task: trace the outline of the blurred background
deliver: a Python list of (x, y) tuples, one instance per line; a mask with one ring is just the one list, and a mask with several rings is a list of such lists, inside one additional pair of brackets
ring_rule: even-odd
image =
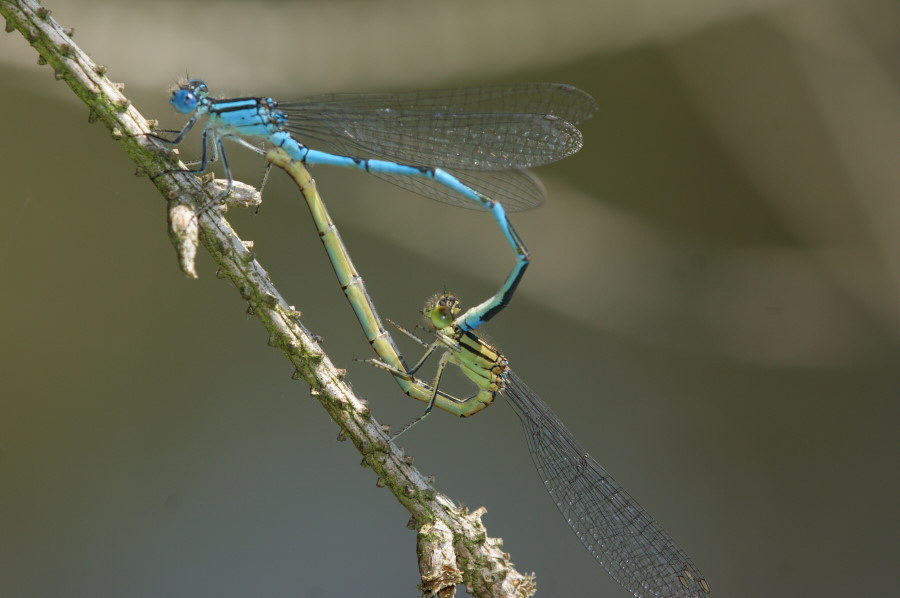
[[(683, 546), (720, 597), (890, 595), (897, 588), (900, 359), (900, 5), (892, 1), (616, 0), (217, 2), (47, 0), (48, 7), (147, 117), (178, 129), (185, 121), (166, 104), (172, 83), (187, 73), (205, 79), (214, 93), (290, 98), (327, 91), (385, 91), (550, 79), (579, 86), (597, 98), (601, 112), (584, 126), (585, 149), (570, 159), (538, 170), (550, 197), (542, 208), (512, 216), (534, 259), (513, 305), (488, 327), (487, 335), (589, 450)], [(0, 36), (2, 217), (0, 224), (0, 517), (0, 595), (13, 597), (415, 596), (418, 579), (408, 515), (367, 469), (275, 349), (245, 304), (204, 254), (196, 281), (183, 278), (168, 240), (164, 201), (62, 82), (57, 82), (18, 33)], [(491, 294), (514, 260), (487, 215), (428, 202), (362, 174), (320, 167), (312, 171), (382, 314), (412, 327), (425, 297), (446, 287), (472, 303)], [(627, 596), (586, 552), (559, 515), (534, 473), (516, 416), (502, 400), (468, 421), (436, 413), (401, 440), (439, 489), (473, 508), (484, 505), (489, 534), (502, 537), (521, 571), (535, 571), (542, 596)], [(230, 213), (235, 226), (335, 361), (381, 422), (400, 426), (421, 412), (386, 376), (352, 360), (370, 353), (334, 278), (305, 207), (284, 176), (273, 176), (260, 214)], [(263, 161), (237, 147), (229, 153), (237, 178), (258, 185)], [(181, 153), (196, 158), (200, 138), (193, 136)]]

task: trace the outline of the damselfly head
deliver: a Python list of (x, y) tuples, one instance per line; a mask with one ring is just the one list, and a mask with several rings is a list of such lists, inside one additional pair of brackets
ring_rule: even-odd
[(422, 313), (426, 320), (437, 329), (442, 329), (452, 325), (456, 316), (460, 310), (460, 300), (455, 296), (448, 293), (435, 295), (428, 299)]
[(195, 111), (198, 105), (208, 95), (208, 87), (202, 80), (196, 79), (191, 79), (181, 84), (172, 93), (170, 103), (175, 109), (184, 114), (189, 114)]

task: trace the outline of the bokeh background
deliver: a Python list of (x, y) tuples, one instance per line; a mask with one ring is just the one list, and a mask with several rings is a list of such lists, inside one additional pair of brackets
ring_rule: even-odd
[[(268, 95), (284, 99), (326, 91), (382, 91), (540, 80), (571, 82), (597, 97), (601, 112), (584, 126), (586, 148), (572, 159), (538, 170), (550, 193), (545, 206), (513, 217), (535, 259), (512, 306), (488, 328), (490, 337), (584, 444), (684, 547), (721, 597), (894, 595), (898, 579), (898, 399), (900, 395), (900, 5), (890, 0), (670, 0), (213, 2), (48, 0), (47, 5), (147, 116), (176, 129), (185, 121), (167, 106), (168, 88), (184, 73), (202, 77), (222, 95)], [(415, 535), (405, 527), (408, 516), (360, 461), (278, 352), (208, 257), (201, 257), (197, 282), (182, 277), (167, 237), (165, 203), (81, 104), (16, 33), (0, 36), (2, 214), (0, 232), (0, 595), (13, 597), (416, 596)], [(382, 314), (412, 326), (424, 297), (445, 287), (474, 302), (491, 293), (514, 261), (487, 215), (426, 202), (365, 175), (320, 167), (313, 172)], [(404, 437), (402, 443), (442, 490), (473, 508), (484, 504), (490, 534), (502, 537), (521, 570), (537, 571), (540, 596), (626, 596), (590, 557), (559, 516), (532, 468), (515, 415), (502, 401), (469, 421), (437, 413)], [(369, 352), (294, 188), (279, 176), (272, 179), (260, 215), (233, 214), (233, 221), (283, 292), (383, 422), (401, 425), (421, 411), (386, 377), (352, 360)], [(229, 153), (239, 179), (258, 184), (262, 161), (237, 147)], [(196, 136), (182, 152), (196, 156)]]

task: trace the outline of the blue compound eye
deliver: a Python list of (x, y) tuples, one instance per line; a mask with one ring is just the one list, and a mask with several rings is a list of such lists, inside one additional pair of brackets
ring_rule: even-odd
[(182, 88), (173, 93), (170, 104), (173, 105), (178, 112), (186, 114), (193, 112), (196, 108), (198, 103), (198, 97), (190, 90)]

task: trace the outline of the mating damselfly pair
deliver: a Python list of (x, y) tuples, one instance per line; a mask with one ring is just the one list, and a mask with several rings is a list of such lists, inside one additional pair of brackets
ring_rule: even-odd
[[(422, 419), (434, 407), (465, 417), (488, 406), (498, 392), (505, 395), (523, 423), (531, 455), (544, 484), (571, 528), (605, 569), (635, 596), (704, 596), (710, 592), (706, 581), (685, 553), (629, 494), (587, 453), (548, 406), (510, 369), (506, 358), (473, 331), (504, 308), (509, 302), (529, 262), (528, 252), (505, 212), (537, 206), (545, 196), (539, 181), (525, 169), (565, 158), (580, 149), (583, 139), (576, 126), (594, 114), (598, 106), (588, 94), (569, 85), (538, 83), (393, 94), (330, 94), (284, 103), (268, 98), (214, 99), (204, 82), (193, 78), (172, 93), (171, 105), (191, 118), (169, 143), (180, 143), (200, 118), (206, 116), (199, 167), (192, 172), (204, 172), (210, 163), (221, 158), (230, 187), (232, 177), (222, 140), (229, 139), (261, 153), (248, 139), (262, 140), (284, 151), (269, 156), (299, 182), (298, 164), (328, 164), (359, 169), (427, 197), (455, 205), (489, 211), (516, 255), (516, 264), (494, 296), (460, 314), (459, 301), (449, 293), (434, 297), (423, 312), (433, 329), (434, 341), (427, 343), (400, 329), (426, 347), (425, 355), (410, 368), (379, 318), (372, 301), (315, 189), (301, 187), (340, 283), (379, 359), (368, 361), (390, 372), (406, 394), (428, 404)], [(448, 362), (458, 367), (478, 389), (474, 395), (463, 400), (440, 390), (441, 377)], [(427, 383), (416, 377), (427, 357), (440, 353), (436, 375)]]

